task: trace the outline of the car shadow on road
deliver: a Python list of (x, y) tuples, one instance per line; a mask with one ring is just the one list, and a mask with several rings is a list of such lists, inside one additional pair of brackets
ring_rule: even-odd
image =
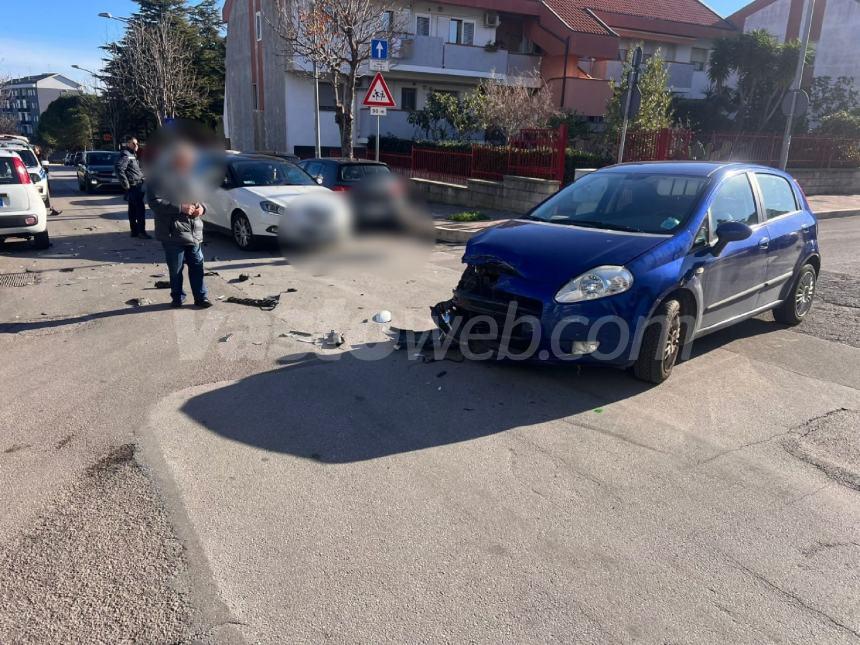
[(780, 324), (774, 321), (760, 318), (752, 318), (696, 340), (693, 344), (689, 359), (698, 358), (714, 350), (722, 348), (733, 341), (764, 335), (785, 329), (790, 329), (789, 326)]
[(183, 413), (210, 431), (228, 439), (270, 451), (289, 454), (327, 464), (344, 464), (474, 440), (516, 428), (557, 420), (588, 411), (599, 414), (602, 406), (646, 392), (648, 386), (617, 370), (571, 366), (554, 367), (472, 362), (439, 361), (428, 363), (409, 359), (407, 352), (392, 352), (377, 360), (368, 360), (364, 352), (378, 351), (386, 346), (360, 346), (336, 360), (314, 354), (286, 357), (284, 368), (251, 376), (224, 387), (194, 396), (181, 407)]

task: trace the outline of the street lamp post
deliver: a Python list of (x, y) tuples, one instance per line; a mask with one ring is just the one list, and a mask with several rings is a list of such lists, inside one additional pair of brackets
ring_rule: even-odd
[(128, 18), (115, 16), (109, 12), (100, 12), (97, 16), (104, 18), (118, 21), (128, 23), (132, 21)]

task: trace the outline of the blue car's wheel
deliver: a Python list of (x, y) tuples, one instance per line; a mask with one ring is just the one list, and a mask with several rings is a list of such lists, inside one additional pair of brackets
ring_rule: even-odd
[(788, 325), (797, 325), (808, 315), (812, 307), (815, 291), (817, 276), (815, 268), (810, 264), (805, 264), (798, 273), (788, 294), (780, 306), (773, 310), (775, 321)]
[(684, 341), (684, 329), (681, 318), (681, 306), (677, 300), (672, 299), (661, 303), (648, 325), (644, 334), (638, 357), (633, 367), (634, 374), (638, 379), (657, 384), (661, 383), (667, 379), (671, 373), (679, 354)]

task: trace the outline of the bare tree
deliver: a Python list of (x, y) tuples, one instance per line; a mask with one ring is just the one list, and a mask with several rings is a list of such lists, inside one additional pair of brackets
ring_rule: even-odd
[(355, 108), (356, 90), (362, 74), (364, 64), (371, 58), (371, 41), (375, 38), (392, 38), (401, 30), (396, 27), (402, 16), (393, 0), (276, 0), (276, 18), (269, 21), (280, 40), (289, 71), (306, 71), (308, 64), (316, 63), (324, 77), (328, 77), (333, 89), (337, 120), (340, 130), (342, 154), (351, 158), (355, 123)]
[(485, 128), (499, 130), (508, 138), (525, 128), (545, 127), (550, 119), (559, 112), (549, 91), (539, 74), (534, 73), (518, 78), (511, 84), (504, 83), (496, 77), (483, 81), (477, 91), (483, 94), (481, 105), (481, 119)]
[[(0, 113), (0, 133), (5, 134), (18, 134), (18, 120), (14, 113)], [(3, 91), (4, 86), (12, 79), (7, 75), (0, 73), (0, 102), (4, 102), (11, 98), (11, 94)]]
[(123, 42), (122, 53), (118, 59), (117, 77), (129, 101), (152, 113), (160, 127), (166, 119), (176, 117), (178, 111), (195, 98), (196, 79), (193, 62), (193, 50), (187, 35), (176, 29), (174, 24), (165, 19), (153, 23), (131, 22)]

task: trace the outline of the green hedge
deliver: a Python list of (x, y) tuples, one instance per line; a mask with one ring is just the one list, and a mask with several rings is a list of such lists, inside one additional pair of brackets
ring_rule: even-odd
[(569, 148), (566, 150), (565, 163), (565, 171), (564, 184), (572, 183), (574, 179), (575, 170), (581, 168), (600, 168), (615, 163), (615, 160), (608, 156), (597, 153), (593, 153)]

